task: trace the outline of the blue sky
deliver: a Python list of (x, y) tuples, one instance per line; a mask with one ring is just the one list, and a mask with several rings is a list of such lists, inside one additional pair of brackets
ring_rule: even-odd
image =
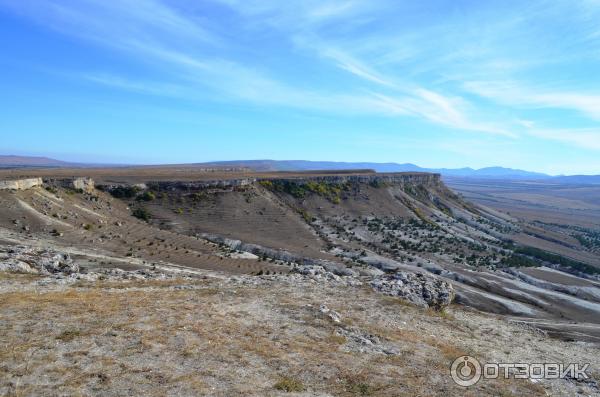
[(259, 158), (352, 161), (411, 162), (427, 167), (480, 167), (496, 165), (559, 174), (600, 174), (600, 21), (600, 0), (498, 1), (305, 0), (301, 1), (216, 0), (204, 1), (180, 0), (43, 0), (0, 0), (0, 154), (48, 155), (72, 161), (146, 163), (175, 163)]

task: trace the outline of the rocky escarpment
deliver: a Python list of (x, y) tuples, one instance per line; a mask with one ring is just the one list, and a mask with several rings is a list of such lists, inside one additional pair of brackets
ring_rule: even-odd
[(410, 184), (421, 185), (427, 187), (435, 187), (441, 185), (441, 178), (440, 174), (432, 173), (387, 173), (364, 175), (337, 175), (315, 176), (307, 176), (283, 178), (262, 178), (258, 181), (275, 181), (283, 183), (290, 183), (301, 184), (313, 182), (321, 183), (336, 184), (353, 183), (368, 184), (377, 186), (384, 185), (399, 185)]
[(445, 281), (429, 275), (402, 271), (395, 271), (390, 274), (384, 274), (368, 277), (358, 277), (360, 273), (332, 262), (303, 257), (280, 250), (273, 250), (254, 244), (248, 244), (240, 241), (202, 233), (201, 237), (213, 242), (226, 245), (232, 249), (263, 255), (298, 264), (292, 269), (292, 274), (298, 274), (320, 282), (328, 282), (341, 283), (345, 285), (362, 285), (361, 279), (370, 282), (372, 288), (376, 291), (384, 294), (401, 298), (421, 307), (429, 307), (440, 310), (454, 301), (455, 293), (451, 284)]
[[(397, 272), (392, 275), (382, 275), (371, 277), (360, 277), (354, 272), (344, 272), (334, 268), (327, 268), (321, 265), (305, 265), (295, 265), (291, 273), (271, 276), (233, 276), (233, 279), (242, 281), (246, 284), (254, 284), (259, 285), (266, 282), (296, 283), (305, 280), (311, 280), (318, 283), (337, 285), (347, 287), (360, 287), (365, 282), (369, 283), (376, 292), (399, 297), (418, 306), (440, 309), (450, 304), (454, 296), (454, 292), (451, 285), (445, 282), (426, 275), (406, 272)], [(114, 280), (131, 279), (164, 279), (175, 275), (153, 269), (132, 271), (126, 271), (118, 269), (98, 269), (94, 272), (82, 271), (78, 263), (72, 259), (69, 254), (55, 250), (22, 245), (12, 246), (6, 246), (0, 245), (0, 272), (22, 273), (37, 274), (43, 276), (48, 276), (56, 280), (67, 282), (73, 282), (77, 280), (96, 280), (101, 278)]]
[(42, 178), (25, 178), (27, 179), (22, 179), (8, 180), (0, 181), (0, 190), (24, 190), (32, 188), (37, 186), (41, 186), (43, 183)]
[(95, 182), (92, 178), (82, 177), (75, 178), (70, 178), (48, 179), (44, 179), (44, 184), (55, 187), (59, 187), (81, 191), (89, 193), (93, 192), (95, 188)]
[(293, 254), (285, 250), (268, 248), (257, 244), (245, 243), (239, 240), (226, 238), (218, 235), (205, 233), (201, 233), (197, 236), (214, 243), (227, 246), (231, 249), (251, 253), (258, 256), (262, 256), (286, 262), (309, 266), (316, 266), (324, 268), (328, 271), (337, 275), (345, 276), (358, 274), (356, 272), (346, 267), (342, 266), (338, 263), (320, 259), (316, 259), (304, 256)]
[(333, 175), (302, 175), (275, 177), (256, 177), (191, 181), (149, 181), (144, 184), (127, 185), (123, 184), (106, 184), (101, 186), (102, 189), (110, 192), (128, 187), (144, 190), (165, 191), (191, 191), (215, 188), (233, 188), (249, 186), (256, 183), (265, 182), (302, 185), (312, 183), (323, 183), (340, 185), (348, 183), (363, 184), (368, 184), (376, 186), (391, 185), (403, 185), (408, 184), (421, 185), (425, 187), (437, 187), (442, 184), (440, 174), (428, 173), (386, 173), (382, 174), (352, 175), (339, 174)]
[(34, 178), (29, 178), (0, 181), (0, 190), (25, 190), (46, 185), (50, 187), (59, 187), (83, 191), (90, 193), (95, 189), (95, 181), (91, 178), (82, 177), (72, 178), (62, 178), (58, 179), (52, 178), (44, 178), (36, 177)]

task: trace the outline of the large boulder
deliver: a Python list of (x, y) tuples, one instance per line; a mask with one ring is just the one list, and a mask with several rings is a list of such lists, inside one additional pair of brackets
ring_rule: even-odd
[(69, 254), (57, 253), (48, 253), (44, 256), (40, 257), (38, 265), (42, 273), (48, 273), (53, 274), (58, 273), (67, 274), (79, 273), (79, 265), (72, 260)]
[(0, 271), (43, 274), (47, 275), (52, 274), (68, 275), (78, 273), (80, 270), (79, 265), (72, 260), (69, 254), (57, 252), (53, 250), (33, 247), (19, 246), (0, 246)]
[(94, 191), (95, 187), (95, 183), (93, 179), (89, 178), (81, 177), (77, 178), (74, 178), (71, 182), (71, 186), (73, 189), (80, 190), (90, 193)]
[(292, 269), (292, 273), (300, 274), (306, 277), (319, 282), (328, 282), (337, 283), (349, 286), (359, 286), (363, 284), (358, 278), (352, 275), (337, 274), (319, 265), (297, 265)]
[(444, 307), (449, 305), (453, 300), (455, 295), (454, 290), (451, 284), (443, 280), (424, 275), (420, 273), (398, 272), (378, 277), (372, 280), (371, 285), (373, 289), (387, 295), (400, 297), (416, 305), (423, 307), (431, 307), (439, 310)]

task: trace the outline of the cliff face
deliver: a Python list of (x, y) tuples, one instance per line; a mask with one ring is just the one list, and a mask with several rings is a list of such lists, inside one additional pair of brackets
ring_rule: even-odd
[[(229, 189), (248, 186), (260, 182), (268, 181), (282, 183), (291, 183), (299, 185), (307, 184), (311, 182), (333, 184), (342, 184), (346, 183), (380, 185), (420, 185), (426, 187), (438, 187), (442, 185), (440, 175), (431, 173), (390, 173), (386, 174), (356, 175), (313, 175), (281, 177), (221, 179), (198, 181), (170, 181), (150, 182), (143, 184), (132, 185), (141, 190), (149, 189), (159, 191), (175, 191), (179, 190), (190, 191), (214, 188)], [(95, 187), (94, 180), (90, 178), (79, 177), (75, 178), (47, 179), (37, 178), (20, 179), (0, 181), (0, 190), (24, 190), (45, 184), (91, 192)], [(109, 191), (124, 185), (106, 185), (102, 187)]]
[(44, 182), (51, 185), (59, 186), (64, 188), (84, 191), (90, 193), (95, 189), (95, 183), (93, 179), (84, 177), (78, 177), (76, 178), (50, 179), (45, 179)]
[(439, 186), (441, 183), (441, 178), (440, 174), (428, 173), (387, 173), (383, 174), (361, 175), (340, 175), (318, 176), (299, 177), (289, 178), (264, 178), (260, 180), (267, 180), (300, 184), (311, 182), (321, 182), (334, 184), (355, 183), (397, 185), (414, 184), (429, 187)]
[(25, 190), (41, 186), (45, 184), (51, 186), (80, 190), (87, 192), (92, 192), (94, 189), (94, 180), (90, 178), (85, 178), (81, 177), (77, 178), (51, 179), (43, 179), (39, 177), (31, 178), (8, 180), (0, 181), (0, 190)]
[(38, 186), (42, 186), (43, 182), (41, 178), (29, 178), (25, 179), (21, 179), (0, 181), (0, 190), (24, 190), (32, 188)]
[(171, 191), (182, 190), (187, 191), (200, 190), (210, 188), (224, 188), (222, 189), (247, 186), (256, 182), (257, 178), (241, 178), (237, 179), (210, 180), (204, 181), (171, 181), (149, 182), (145, 186), (151, 190), (162, 191)]
[[(441, 179), (440, 174), (428, 173), (387, 173), (385, 174), (357, 175), (310, 175), (283, 177), (245, 178), (196, 181), (169, 181), (147, 182), (146, 187), (151, 190), (162, 191), (173, 191), (180, 190), (189, 191), (200, 190), (210, 188), (222, 188), (224, 189), (248, 186), (258, 182), (267, 181), (285, 183), (292, 183), (300, 185), (312, 182), (334, 184), (355, 183), (381, 185), (404, 185), (408, 184), (419, 185), (426, 187), (436, 187), (441, 185)], [(116, 186), (106, 186), (105, 188), (109, 191)]]

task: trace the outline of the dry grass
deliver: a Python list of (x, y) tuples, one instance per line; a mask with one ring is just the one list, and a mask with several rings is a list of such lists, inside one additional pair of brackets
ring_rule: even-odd
[(305, 388), (301, 381), (297, 379), (289, 377), (282, 377), (279, 381), (275, 383), (274, 388), (288, 393), (293, 392), (301, 392), (305, 390)]
[(19, 273), (4, 272), (0, 272), (0, 281), (17, 281), (24, 282), (40, 280), (43, 277), (37, 274)]
[(364, 371), (357, 373), (350, 373), (342, 374), (340, 378), (342, 382), (343, 392), (352, 396), (369, 396), (380, 395), (385, 390), (386, 386), (384, 385), (375, 385), (371, 384), (372, 380), (370, 374)]
[[(112, 283), (101, 282), (93, 286), (44, 291), (31, 289), (3, 294), (0, 300), (0, 316), (11, 320), (0, 324), (0, 339), (4, 348), (0, 351), (0, 394), (13, 395), (168, 395), (233, 395), (264, 396), (274, 392), (284, 393), (305, 391), (337, 396), (438, 395), (463, 395), (464, 391), (452, 384), (447, 373), (449, 364), (455, 357), (471, 352), (451, 337), (457, 319), (431, 314), (388, 298), (362, 290), (327, 289), (306, 285), (284, 288), (222, 285), (213, 280), (203, 280), (200, 289), (181, 290), (170, 288), (171, 282), (136, 283), (134, 289), (113, 288)], [(336, 334), (336, 329), (348, 324), (398, 347), (400, 355), (346, 351), (352, 344), (346, 337)], [(473, 390), (472, 395), (495, 395), (497, 390), (509, 390), (516, 395), (540, 395), (539, 390), (529, 384), (511, 381), (508, 388), (492, 382)], [(318, 312), (319, 302), (325, 302), (342, 315), (343, 323), (338, 325), (327, 320)], [(432, 329), (427, 333), (417, 328), (415, 322)], [(407, 323), (401, 329), (397, 325), (401, 318)], [(41, 387), (39, 380), (43, 373), (45, 386)]]
[(324, 341), (326, 344), (335, 346), (336, 345), (342, 345), (346, 343), (347, 342), (347, 338), (341, 335), (331, 334)]
[(174, 278), (173, 279), (163, 280), (142, 279), (117, 281), (106, 281), (102, 280), (93, 282), (87, 281), (79, 281), (72, 284), (72, 287), (77, 288), (91, 288), (114, 289), (146, 288), (169, 288), (182, 285), (199, 286), (206, 284), (206, 281), (201, 280)]
[(64, 331), (62, 331), (58, 336), (57, 334), (56, 339), (61, 341), (64, 342), (68, 342), (72, 341), (76, 338), (81, 337), (86, 335), (80, 330), (76, 329), (69, 329)]

